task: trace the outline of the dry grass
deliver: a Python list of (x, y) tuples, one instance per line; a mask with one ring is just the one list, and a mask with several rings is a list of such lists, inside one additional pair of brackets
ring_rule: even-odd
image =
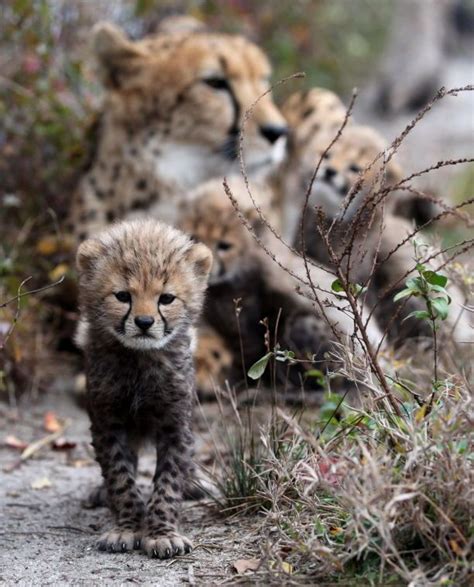
[(383, 584), (402, 581), (414, 585), (468, 585), (470, 575), (469, 558), (472, 553), (473, 441), (471, 399), (464, 382), (454, 380), (446, 383), (429, 415), (414, 400), (403, 402), (402, 417), (389, 414), (369, 396), (363, 398), (361, 406), (354, 408), (329, 396), (317, 419), (305, 423), (274, 405), (266, 424), (258, 426), (246, 410), (242, 413), (234, 406), (234, 428), (220, 438), (220, 472), (218, 479), (223, 496), (218, 501), (219, 510), (226, 515), (259, 515), (255, 532), (265, 537), (261, 549), (262, 565), (259, 572), (264, 576), (291, 582), (324, 580), (334, 582), (360, 579), (366, 583)]

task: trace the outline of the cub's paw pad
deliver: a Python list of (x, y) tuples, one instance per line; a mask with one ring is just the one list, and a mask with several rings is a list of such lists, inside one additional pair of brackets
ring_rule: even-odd
[(135, 532), (129, 529), (115, 528), (101, 535), (97, 543), (98, 550), (116, 553), (126, 552), (131, 550), (140, 548), (141, 541), (140, 540), (140, 536)]
[(176, 556), (187, 554), (192, 550), (192, 544), (190, 540), (183, 536), (177, 533), (171, 533), (167, 534), (159, 535), (155, 537), (147, 536), (142, 539), (142, 548), (148, 556), (154, 558), (167, 559)]

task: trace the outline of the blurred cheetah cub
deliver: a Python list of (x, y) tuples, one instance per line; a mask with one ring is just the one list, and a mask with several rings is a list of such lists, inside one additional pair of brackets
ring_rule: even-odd
[[(151, 557), (165, 558), (191, 551), (191, 542), (177, 531), (178, 511), (186, 480), (193, 471), (192, 459), (193, 441), (191, 427), (194, 380), (192, 353), (192, 329), (200, 313), (212, 260), (211, 252), (203, 244), (195, 244), (181, 232), (157, 221), (133, 221), (119, 224), (82, 243), (77, 254), (81, 311), (84, 328), (82, 343), (86, 358), (87, 400), (93, 444), (104, 478), (108, 504), (115, 516), (117, 526), (100, 537), (98, 548), (120, 553), (140, 546)], [(146, 440), (152, 441), (157, 451), (157, 462), (151, 497), (146, 505), (135, 479), (139, 446)]]

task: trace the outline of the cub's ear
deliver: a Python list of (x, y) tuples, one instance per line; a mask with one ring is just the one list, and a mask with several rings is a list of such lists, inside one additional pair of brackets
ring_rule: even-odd
[(91, 269), (91, 268), (98, 258), (105, 252), (103, 244), (98, 239), (88, 239), (79, 246), (76, 256), (76, 265), (79, 273), (83, 273)]
[(213, 261), (213, 257), (212, 253), (208, 247), (201, 243), (195, 243), (187, 253), (187, 261), (194, 266), (194, 270), (196, 275), (201, 278), (207, 279), (211, 269)]
[(121, 29), (110, 23), (106, 22), (96, 24), (92, 32), (93, 40), (93, 48), (98, 62), (103, 83), (108, 87), (119, 89), (127, 75), (132, 75), (135, 71), (137, 67), (137, 58), (143, 56), (143, 52), (138, 48), (136, 44), (129, 40)]

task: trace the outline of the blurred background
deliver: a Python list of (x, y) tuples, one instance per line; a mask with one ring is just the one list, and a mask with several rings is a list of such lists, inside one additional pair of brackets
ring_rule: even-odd
[[(305, 71), (306, 79), (293, 81), (278, 88), (277, 102), (302, 87), (321, 86), (334, 90), (347, 101), (354, 87), (360, 89), (355, 111), (356, 120), (376, 126), (390, 142), (406, 125), (440, 86), (461, 87), (474, 80), (473, 50), (474, 0), (234, 0), (222, 1), (200, 0), (12, 0), (1, 3), (0, 36), (0, 236), (0, 304), (16, 294), (23, 279), (31, 277), (26, 289), (38, 288), (72, 272), (61, 228), (71, 195), (94, 138), (94, 118), (100, 103), (101, 89), (95, 79), (89, 44), (90, 29), (98, 20), (110, 20), (122, 26), (133, 39), (153, 32), (164, 17), (184, 13), (204, 21), (212, 29), (243, 34), (260, 44), (273, 61), (275, 81), (298, 71)], [(28, 297), (0, 309), (0, 393), (14, 394), (14, 388), (25, 384), (35, 393), (41, 388), (49, 347), (62, 349), (61, 337), (51, 340), (52, 325), (69, 312), (73, 318), (74, 308), (54, 305), (54, 289), (41, 297)], [(406, 142), (400, 156), (408, 172), (426, 167), (439, 160), (470, 156), (474, 133), (474, 101), (470, 91), (439, 103)], [(422, 186), (456, 203), (473, 196), (474, 167), (462, 165), (431, 174)], [(459, 228), (452, 224), (444, 237), (455, 242)], [(41, 376), (31, 377), (42, 365)]]

